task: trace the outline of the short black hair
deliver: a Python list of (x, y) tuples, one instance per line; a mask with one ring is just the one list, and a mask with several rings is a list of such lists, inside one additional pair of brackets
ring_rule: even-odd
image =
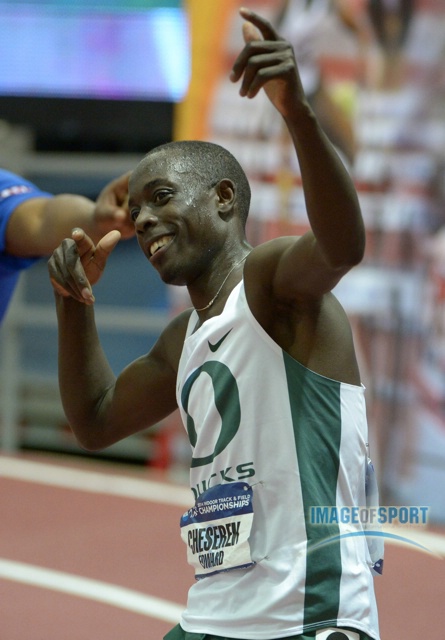
[(163, 144), (154, 148), (147, 153), (145, 157), (164, 150), (178, 151), (182, 157), (190, 161), (194, 170), (208, 182), (208, 186), (215, 186), (221, 179), (229, 179), (233, 181), (236, 191), (236, 195), (240, 219), (245, 227), (250, 206), (251, 192), (249, 182), (245, 173), (238, 161), (228, 150), (218, 144), (205, 141), (193, 140), (180, 140)]

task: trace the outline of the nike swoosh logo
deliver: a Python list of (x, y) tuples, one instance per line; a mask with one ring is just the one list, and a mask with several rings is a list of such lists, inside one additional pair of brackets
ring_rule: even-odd
[(214, 344), (211, 344), (209, 340), (208, 343), (209, 347), (212, 352), (216, 352), (219, 348), (223, 342), (232, 330), (231, 328), (219, 341)]

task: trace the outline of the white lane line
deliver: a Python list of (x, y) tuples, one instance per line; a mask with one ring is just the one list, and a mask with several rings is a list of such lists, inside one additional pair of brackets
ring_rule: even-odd
[(102, 473), (77, 469), (38, 462), (0, 456), (0, 477), (2, 477), (62, 488), (123, 497), (183, 507), (190, 508), (194, 501), (192, 493), (187, 487), (142, 479), (125, 477), (106, 472)]
[(36, 566), (0, 558), (0, 578), (20, 583), (64, 593), (107, 604), (136, 613), (177, 624), (184, 609), (181, 605), (115, 585), (58, 571), (50, 570)]
[[(428, 552), (441, 557), (445, 557), (445, 536), (440, 534), (424, 530), (420, 527), (405, 527), (401, 526), (386, 527), (382, 528), (385, 533), (394, 534), (398, 536), (403, 537), (405, 541), (392, 538), (384, 538), (385, 544), (392, 544), (398, 546), (403, 546), (419, 552), (428, 553)], [(425, 547), (425, 551), (417, 547), (409, 547), (410, 540)]]

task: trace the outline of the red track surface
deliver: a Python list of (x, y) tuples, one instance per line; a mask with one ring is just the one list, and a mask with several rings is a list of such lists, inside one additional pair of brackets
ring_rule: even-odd
[[(179, 536), (178, 520), (185, 508), (142, 500), (45, 485), (36, 477), (35, 482), (0, 477), (0, 558), (67, 573), (116, 585), (182, 605), (186, 602), (187, 589), (193, 578), (185, 559), (185, 550)], [(0, 640), (160, 640), (174, 623), (82, 597), (0, 578)], [(430, 554), (418, 552), (412, 547), (386, 545), (385, 576), (376, 580), (381, 622), (382, 640), (443, 640), (445, 636), (445, 561)], [(37, 458), (41, 462), (140, 478), (151, 479), (147, 471), (134, 471), (100, 463), (73, 462), (64, 458)]]

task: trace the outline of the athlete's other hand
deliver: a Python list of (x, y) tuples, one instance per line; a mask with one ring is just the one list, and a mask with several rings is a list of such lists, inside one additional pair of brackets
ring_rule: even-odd
[(134, 224), (130, 217), (128, 205), (128, 183), (131, 172), (128, 172), (108, 183), (102, 190), (97, 198), (93, 215), (93, 224), (96, 229), (97, 237), (102, 236), (112, 230), (118, 230), (124, 240), (134, 236), (135, 232)]

